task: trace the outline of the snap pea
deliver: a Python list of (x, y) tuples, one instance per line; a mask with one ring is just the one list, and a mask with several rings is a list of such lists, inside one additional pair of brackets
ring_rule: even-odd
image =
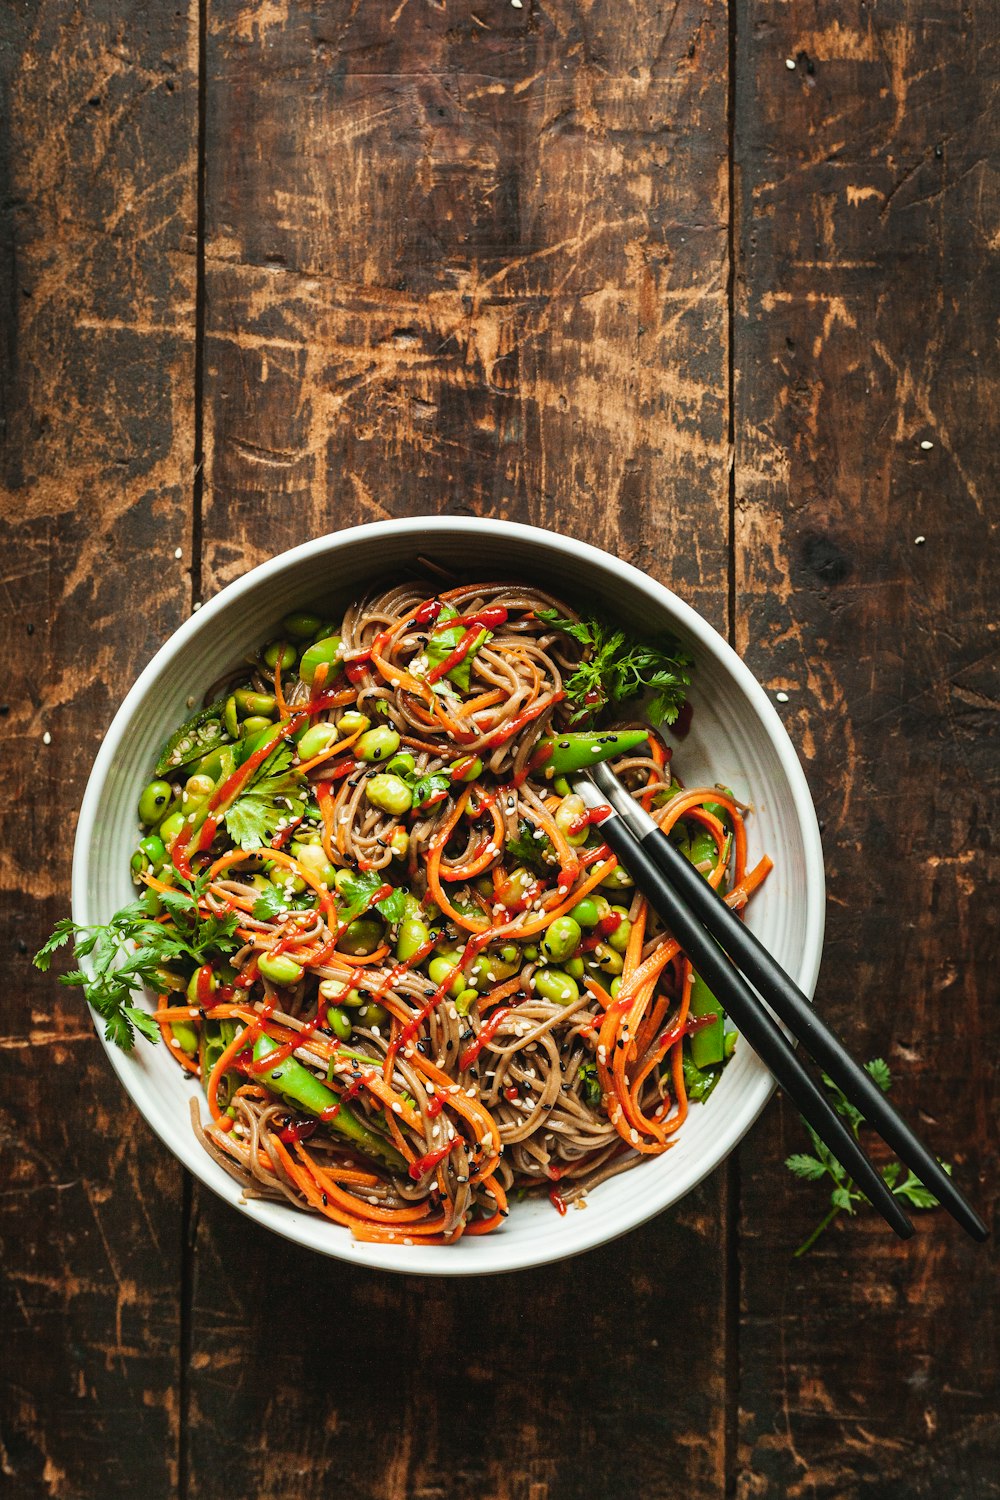
[(715, 1020), (692, 1034), (689, 1039), (692, 1062), (700, 1069), (722, 1063), (725, 1055), (725, 1028), (722, 1007), (699, 974), (695, 974), (692, 983), (690, 1009), (692, 1015), (698, 1017), (714, 1014)]
[(400, 751), (389, 760), (385, 767), (386, 771), (405, 777), (412, 774), (415, 769), (415, 757), (408, 751)]
[(410, 839), (409, 833), (403, 827), (398, 827), (393, 830), (388, 841), (394, 858), (405, 859), (409, 849)]
[[(208, 1080), (224, 1050), (237, 1034), (236, 1024), (230, 1020), (218, 1021), (207, 1018), (202, 1021), (198, 1041), (198, 1052), (203, 1087), (207, 1088)], [(218, 1103), (223, 1110), (227, 1108), (236, 1089), (242, 1081), (239, 1074), (234, 1071), (227, 1071), (220, 1082), (218, 1090)]]
[(159, 777), (166, 776), (197, 760), (216, 749), (230, 737), (223, 722), (225, 702), (221, 698), (207, 707), (196, 712), (169, 738), (161, 751), (154, 774)]
[(271, 720), (261, 715), (254, 715), (247, 718), (243, 723), (243, 736), (247, 739), (256, 735), (268, 736), (272, 734), (274, 726)]
[(199, 1045), (199, 1035), (197, 1029), (187, 1021), (176, 1021), (171, 1024), (170, 1031), (183, 1052), (192, 1058), (197, 1054)]
[[(265, 1069), (255, 1075), (274, 1092), (313, 1116), (325, 1116), (324, 1123), (334, 1132), (349, 1140), (366, 1154), (376, 1157), (395, 1170), (403, 1170), (405, 1161), (392, 1145), (370, 1129), (343, 1103), (336, 1092), (318, 1079), (293, 1057), (288, 1057), (276, 1065)], [(254, 1060), (259, 1063), (278, 1048), (278, 1044), (262, 1033), (254, 1045)]]
[(158, 833), (164, 844), (168, 848), (187, 824), (187, 818), (185, 814), (180, 808), (176, 808), (163, 819), (159, 826)]
[(539, 743), (539, 748), (551, 747), (552, 753), (545, 762), (544, 771), (546, 778), (570, 775), (575, 772), (582, 771), (598, 763), (631, 752), (648, 740), (648, 730), (625, 730), (614, 732), (572, 732), (544, 737)]
[(225, 702), (223, 714), (223, 719), (227, 733), (234, 739), (238, 736), (240, 731), (239, 718), (235, 695), (230, 695)]

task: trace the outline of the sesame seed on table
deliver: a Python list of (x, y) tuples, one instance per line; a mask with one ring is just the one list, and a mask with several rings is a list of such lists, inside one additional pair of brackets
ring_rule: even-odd
[(604, 546), (672, 586), (732, 641), (777, 705), (802, 759), (823, 827), (829, 889), (827, 951), (817, 1002), (861, 1055), (888, 1059), (897, 1102), (946, 1153), (987, 1218), (995, 1191), (997, 1059), (989, 1016), (998, 961), (992, 809), (997, 805), (996, 570), (989, 547), (996, 482), (997, 177), (1000, 22), (995, 5), (817, 0), (616, 0), (409, 0), (393, 5), (247, 0), (84, 7), (55, 1), (6, 9), (0, 27), (5, 94), (4, 503), (7, 995), (0, 1061), (3, 1283), (0, 1462), (12, 1496), (297, 1500), (332, 1495), (461, 1500), (691, 1499), (930, 1500), (1000, 1495), (994, 1248), (973, 1246), (943, 1214), (920, 1215), (913, 1241), (895, 1242), (873, 1216), (842, 1217), (806, 1257), (790, 1258), (823, 1206), (781, 1163), (807, 1144), (795, 1112), (776, 1097), (733, 1158), (671, 1212), (572, 1263), (485, 1280), (419, 1281), (319, 1259), (239, 1217), (190, 1180), (126, 1100), (75, 994), (31, 968), (31, 956), (68, 905), (73, 828), (91, 763), (120, 698), (162, 641), (226, 583), (273, 553), (343, 525), (435, 511), (526, 520)]

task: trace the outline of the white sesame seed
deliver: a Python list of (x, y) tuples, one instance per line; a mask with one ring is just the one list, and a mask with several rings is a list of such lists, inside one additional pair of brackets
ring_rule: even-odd
[(915, 537), (914, 542), (915, 545), (923, 545), (926, 541), (926, 537), (922, 534)]
[(794, 59), (789, 57), (785, 61), (786, 68), (790, 70), (795, 70), (796, 66), (796, 63)]
[(920, 446), (922, 450), (927, 451), (932, 450), (935, 444), (931, 441), (926, 439), (921, 441)]
[(630, 1131), (630, 1138), (633, 1144), (635, 1145), (639, 1143), (639, 1132), (633, 1127)]
[(183, 556), (183, 549), (180, 547), (176, 547), (174, 553), (174, 559), (180, 560)]
[(780, 691), (776, 695), (776, 700), (780, 703), (787, 703), (789, 700), (789, 696), (786, 692)]
[(192, 606), (192, 612), (198, 612), (202, 606), (200, 601), (195, 601)]
[(47, 746), (51, 744), (52, 740), (51, 734), (47, 731), (43, 732), (42, 740), (43, 744)]
[(392, 1111), (397, 1114), (402, 1114), (402, 1106), (399, 1101), (395, 1101), (392, 1105)]

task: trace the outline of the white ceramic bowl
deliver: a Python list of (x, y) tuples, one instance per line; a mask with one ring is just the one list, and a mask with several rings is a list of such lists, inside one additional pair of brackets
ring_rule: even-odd
[[(137, 839), (136, 802), (163, 741), (210, 684), (252, 647), (272, 636), (280, 618), (292, 609), (313, 606), (330, 615), (367, 585), (423, 554), (452, 565), (459, 575), (520, 575), (643, 631), (668, 628), (688, 643), (696, 662), (692, 729), (677, 751), (676, 766), (685, 783), (726, 783), (755, 808), (750, 824), (751, 857), (770, 852), (776, 868), (749, 906), (748, 924), (810, 996), (818, 974), (824, 924), (824, 876), (818, 826), (803, 773), (781, 722), (758, 683), (722, 638), (685, 603), (643, 573), (600, 550), (552, 532), (493, 520), (421, 517), (344, 530), (290, 550), (231, 584), (178, 629), (148, 665), (122, 704), (102, 744), (85, 793), (73, 857), (73, 914), (78, 924), (102, 923), (134, 896), (128, 862)], [(453, 1275), (493, 1273), (560, 1260), (617, 1237), (678, 1201), (725, 1159), (759, 1114), (773, 1089), (770, 1075), (743, 1043), (706, 1105), (693, 1107), (673, 1149), (598, 1187), (584, 1209), (559, 1217), (546, 1200), (517, 1203), (502, 1231), (444, 1248), (355, 1243), (341, 1227), (276, 1203), (242, 1202), (239, 1186), (201, 1149), (190, 1128), (188, 1106), (193, 1087), (165, 1050), (140, 1042), (131, 1056), (107, 1045), (111, 1063), (139, 1110), (176, 1157), (217, 1195), (269, 1229), (330, 1256), (395, 1271)]]

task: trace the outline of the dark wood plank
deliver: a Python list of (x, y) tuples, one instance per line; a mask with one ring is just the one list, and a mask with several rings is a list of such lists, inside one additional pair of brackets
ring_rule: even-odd
[[(995, 525), (996, 464), (995, 335), (1000, 289), (996, 258), (998, 25), (992, 4), (792, 4), (745, 3), (739, 10), (737, 157), (742, 186), (738, 289), (737, 540), (740, 645), (766, 684), (789, 695), (783, 714), (803, 753), (824, 825), (830, 889), (828, 947), (818, 1001), (862, 1055), (884, 1055), (895, 1070), (898, 1100), (951, 1160), (985, 1212), (995, 1199), (997, 1057), (991, 1017), (997, 967), (996, 864), (986, 833), (996, 794), (996, 579), (987, 541)], [(803, 1138), (793, 1111), (774, 1110), (743, 1154), (743, 1251), (741, 1496), (890, 1497), (993, 1496), (1000, 1491), (994, 1250), (973, 1246), (943, 1214), (922, 1218), (914, 1242), (894, 1242), (872, 1218), (836, 1226), (802, 1262), (789, 1253), (822, 1214), (821, 1193), (790, 1181), (779, 1163)]]
[[(611, 547), (676, 585), (725, 628), (727, 547), (726, 258), (726, 25), (722, 6), (686, 0), (664, 10), (644, 4), (448, 5), (253, 7), (235, 2), (211, 7), (208, 70), (205, 584), (211, 591), (264, 555), (331, 528), (380, 517), (458, 508), (550, 524)], [(721, 1496), (724, 1486), (724, 1183), (721, 1173), (674, 1216), (582, 1261), (497, 1281), (451, 1285), (380, 1277), (296, 1253), (200, 1195), (192, 1290), (191, 1494), (313, 1495), (448, 1496), (450, 1500), (572, 1500), (585, 1482), (593, 1496)]]
[(0, 1365), (0, 1472), (12, 1496), (167, 1495), (177, 1480), (181, 1173), (124, 1100), (77, 996), (32, 970), (29, 960), (57, 917), (67, 914), (74, 817), (100, 736), (134, 673), (187, 612), (187, 562), (172, 557), (189, 543), (192, 457), (196, 89), (196, 26), (172, 4), (114, 5), (101, 2), (82, 9), (53, 3), (4, 8), (0, 56), (4, 85), (3, 161), (2, 458), (3, 708), (5, 791), (2, 917), (6, 976), (0, 1064), (0, 1251), (3, 1262)]

